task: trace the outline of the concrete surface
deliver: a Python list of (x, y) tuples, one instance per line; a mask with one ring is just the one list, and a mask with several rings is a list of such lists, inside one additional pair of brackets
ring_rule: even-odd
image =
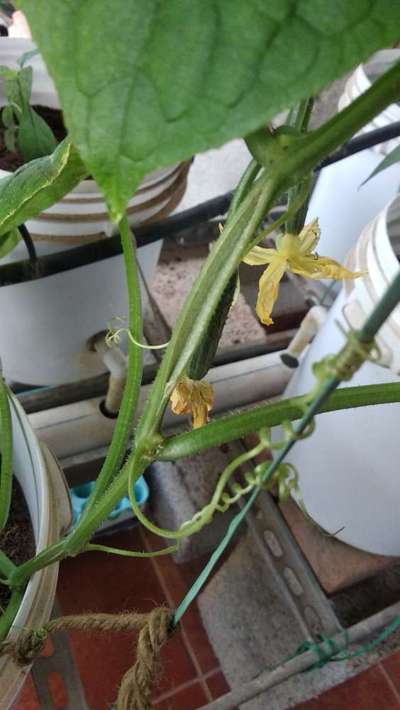
[[(296, 621), (290, 614), (250, 537), (246, 535), (211, 581), (199, 599), (201, 617), (215, 652), (220, 661), (222, 670), (232, 689), (251, 679), (267, 668), (274, 666), (293, 653), (305, 639)], [(347, 664), (331, 664), (317, 671), (299, 675), (268, 691), (257, 698), (242, 705), (243, 710), (284, 710), (344, 680), (354, 669)]]

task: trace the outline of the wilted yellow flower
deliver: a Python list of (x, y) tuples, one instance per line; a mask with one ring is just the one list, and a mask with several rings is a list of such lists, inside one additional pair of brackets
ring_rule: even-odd
[(212, 408), (214, 401), (214, 394), (212, 386), (207, 382), (203, 380), (193, 380), (186, 376), (178, 382), (173, 391), (170, 398), (171, 408), (175, 414), (183, 414), (192, 413), (192, 422), (193, 428), (199, 428), (208, 422), (208, 413)]
[(276, 248), (267, 248), (256, 246), (247, 254), (243, 261), (250, 265), (269, 265), (260, 278), (256, 312), (262, 323), (269, 325), (273, 323), (271, 316), (272, 310), (278, 296), (280, 282), (286, 270), (310, 279), (331, 279), (340, 280), (354, 278), (363, 275), (359, 272), (351, 272), (334, 260), (327, 257), (321, 257), (314, 252), (320, 237), (320, 231), (318, 220), (316, 219), (304, 227), (299, 235), (287, 234), (278, 236), (276, 240)]

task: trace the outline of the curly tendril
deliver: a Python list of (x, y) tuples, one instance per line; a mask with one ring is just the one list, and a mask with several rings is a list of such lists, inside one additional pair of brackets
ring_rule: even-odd
[(300, 501), (302, 510), (305, 510), (299, 488), (299, 476), (294, 466), (289, 463), (282, 463), (270, 477), (266, 476), (271, 461), (265, 461), (258, 464), (251, 470), (243, 473), (244, 483), (230, 480), (241, 466), (262, 453), (270, 450), (283, 448), (289, 440), (293, 440), (311, 435), (315, 427), (314, 419), (300, 437), (295, 433), (290, 422), (284, 422), (282, 426), (284, 433), (283, 439), (277, 442), (272, 442), (269, 429), (263, 429), (258, 432), (259, 443), (251, 449), (241, 454), (228, 464), (220, 476), (210, 502), (195, 514), (191, 519), (186, 521), (176, 530), (168, 530), (157, 526), (144, 515), (137, 502), (134, 495), (133, 475), (130, 475), (129, 486), (129, 495), (132, 508), (139, 521), (149, 530), (160, 537), (179, 540), (199, 532), (203, 527), (211, 522), (216, 512), (224, 513), (244, 496), (256, 488), (268, 490), (276, 485), (279, 500), (284, 503), (293, 492)]

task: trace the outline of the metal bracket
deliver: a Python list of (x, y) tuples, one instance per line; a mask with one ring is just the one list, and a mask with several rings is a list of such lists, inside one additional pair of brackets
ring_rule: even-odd
[[(52, 697), (49, 679), (53, 673), (62, 676), (67, 698), (66, 704), (62, 706), (64, 710), (89, 710), (76, 666), (72, 654), (67, 633), (59, 632), (52, 637), (53, 651), (51, 655), (38, 657), (32, 667), (31, 673), (41, 708), (48, 710), (56, 710), (61, 707)], [(61, 611), (56, 601), (53, 610), (52, 617), (60, 616)]]
[[(249, 529), (269, 571), (273, 576), (281, 591), (282, 597), (286, 602), (290, 611), (295, 617), (308, 640), (316, 640), (321, 635), (331, 636), (340, 631), (342, 627), (330, 602), (321, 588), (314, 574), (289, 530), (274, 500), (270, 494), (264, 491), (260, 491), (254, 508), (247, 513), (246, 518)], [(237, 442), (229, 447), (234, 450), (236, 455), (244, 451), (244, 445)]]

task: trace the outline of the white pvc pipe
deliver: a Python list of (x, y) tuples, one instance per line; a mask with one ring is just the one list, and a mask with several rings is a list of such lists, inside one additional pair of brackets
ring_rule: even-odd
[(309, 310), (303, 319), (296, 334), (293, 338), (286, 351), (281, 356), (282, 361), (288, 366), (293, 368), (298, 366), (299, 359), (305, 349), (317, 333), (321, 326), (325, 321), (328, 313), (327, 309), (320, 305), (316, 305)]
[(117, 415), (122, 399), (126, 380), (127, 366), (127, 357), (117, 345), (110, 346), (106, 343), (104, 333), (95, 336), (93, 346), (110, 373), (107, 392), (105, 397), (104, 404), (105, 412), (113, 415)]

